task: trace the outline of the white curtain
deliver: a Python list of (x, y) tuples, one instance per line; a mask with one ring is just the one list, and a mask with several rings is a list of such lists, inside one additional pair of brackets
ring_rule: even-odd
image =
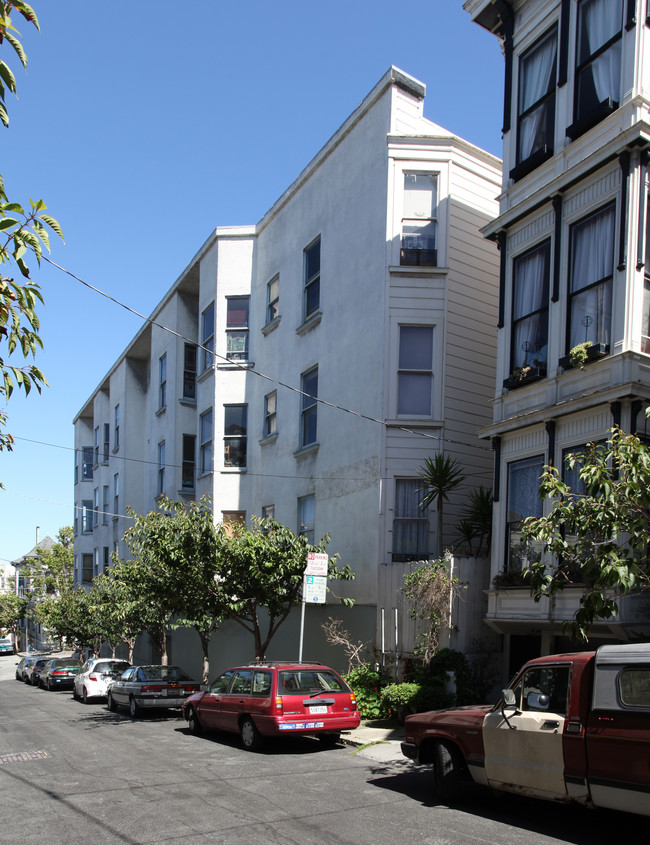
[[(523, 61), (520, 77), (519, 112), (521, 115), (544, 96), (555, 81), (555, 70), (557, 45), (555, 33), (543, 42), (528, 56)], [(544, 139), (546, 105), (542, 104), (521, 120), (519, 128), (519, 161), (525, 160), (548, 139)]]
[(545, 247), (517, 261), (514, 272), (513, 333), (513, 355), (512, 368), (519, 368), (536, 360), (545, 365), (547, 356), (547, 315), (545, 298), (546, 292), (545, 288), (547, 253)]
[[(611, 313), (611, 277), (613, 273), (614, 249), (614, 207), (612, 206), (576, 227), (573, 233), (571, 279), (571, 309), (570, 348), (589, 339), (594, 343), (608, 343)], [(595, 284), (601, 280), (605, 280), (600, 284)]]
[[(588, 36), (590, 54), (592, 54), (612, 37), (622, 29), (622, 13), (621, 0), (592, 0), (592, 2), (584, 5), (582, 11)], [(621, 45), (620, 40), (592, 62), (591, 66), (593, 81), (598, 99), (601, 103), (608, 98), (618, 101), (620, 97)]]

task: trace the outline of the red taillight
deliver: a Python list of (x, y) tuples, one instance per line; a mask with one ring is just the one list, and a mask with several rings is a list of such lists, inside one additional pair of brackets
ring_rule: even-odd
[(275, 700), (275, 711), (277, 715), (282, 715), (283, 713), (283, 700), (281, 696), (277, 696)]
[(67, 674), (69, 673), (67, 671), (63, 670), (55, 670), (51, 672), (52, 676), (68, 675)]
[(350, 696), (351, 705), (353, 710), (356, 710), (357, 708), (356, 696), (352, 693)]
[(97, 676), (93, 673), (92, 672), (89, 676), (89, 680), (93, 681), (97, 681), (98, 680)]
[(160, 691), (160, 687), (148, 685), (143, 685), (141, 689), (142, 694), (143, 693), (148, 692), (156, 692)]

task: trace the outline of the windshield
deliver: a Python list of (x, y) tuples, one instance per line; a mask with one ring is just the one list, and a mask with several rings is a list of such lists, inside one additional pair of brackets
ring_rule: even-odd
[(188, 680), (191, 680), (187, 674), (183, 672), (183, 670), (176, 666), (145, 666), (140, 668), (145, 680), (160, 680), (172, 682)]
[(93, 671), (99, 674), (105, 674), (117, 672), (122, 673), (129, 667), (129, 662), (104, 661), (96, 664), (92, 671)]
[(323, 669), (310, 669), (306, 670), (289, 670), (280, 672), (278, 680), (278, 694), (297, 694), (319, 692), (349, 692), (348, 688), (344, 681), (331, 670)]

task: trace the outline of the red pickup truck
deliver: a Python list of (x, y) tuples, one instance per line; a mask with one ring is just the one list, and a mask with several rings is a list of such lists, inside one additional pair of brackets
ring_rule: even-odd
[(447, 804), (458, 797), (464, 777), (495, 790), (636, 813), (650, 817), (650, 643), (601, 646), (597, 651), (546, 656), (528, 661), (516, 676), (496, 706), (462, 707), (407, 716), (402, 754), (420, 764), (433, 764), (436, 796)]

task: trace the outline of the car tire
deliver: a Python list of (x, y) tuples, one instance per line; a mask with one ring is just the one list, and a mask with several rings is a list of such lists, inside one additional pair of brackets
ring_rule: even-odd
[(107, 697), (107, 709), (111, 712), (117, 712), (117, 705), (114, 700), (109, 690)]
[(140, 710), (133, 696), (131, 696), (129, 700), (129, 713), (132, 719), (137, 718), (140, 714)]
[(82, 688), (82, 700), (85, 706), (89, 704), (89, 699), (86, 687), (85, 688), (85, 684)]
[(321, 745), (326, 748), (331, 748), (335, 747), (340, 740), (340, 733), (331, 733), (329, 734), (319, 734), (318, 737)]
[(203, 730), (195, 710), (192, 706), (188, 710), (188, 716), (187, 720), (189, 729), (191, 733), (197, 736), (202, 734)]
[(262, 737), (257, 728), (253, 720), (250, 716), (245, 716), (240, 723), (240, 735), (242, 743), (247, 750), (253, 751), (260, 747), (262, 743)]
[(434, 765), (434, 792), (437, 799), (447, 804), (455, 802), (459, 798), (461, 789), (461, 766), (457, 750), (439, 741), (436, 746)]
[(50, 679), (48, 679), (47, 682), (47, 690), (49, 691), (53, 691), (53, 688)]

